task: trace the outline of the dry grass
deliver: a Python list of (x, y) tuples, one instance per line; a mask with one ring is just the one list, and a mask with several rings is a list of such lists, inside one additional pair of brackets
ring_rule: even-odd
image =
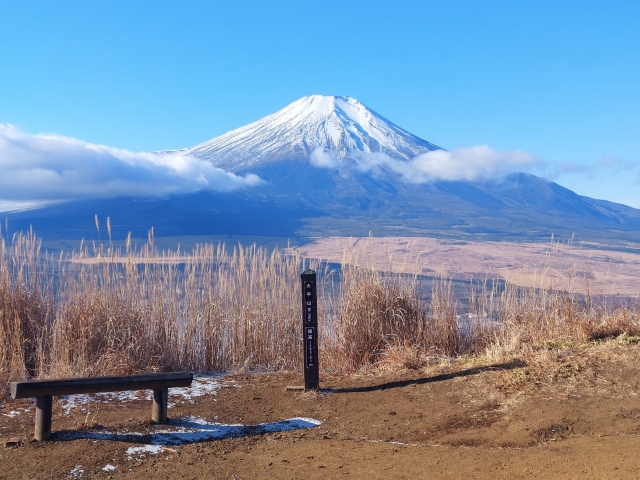
[[(129, 239), (122, 251), (109, 244), (82, 245), (77, 252), (56, 259), (40, 251), (40, 241), (31, 233), (14, 235), (11, 244), (0, 243), (0, 380), (5, 386), (9, 379), (114, 374), (185, 369), (200, 371), (265, 370), (299, 369), (301, 363), (300, 272), (309, 266), (318, 270), (320, 266), (293, 254), (251, 246), (199, 245), (191, 252), (156, 250), (152, 231), (142, 248), (133, 247)], [(545, 345), (577, 344), (603, 338), (640, 336), (640, 317), (636, 304), (608, 309), (606, 301), (573, 293), (573, 279), (563, 286), (541, 273), (536, 287), (523, 288), (510, 283), (481, 283), (470, 290), (466, 312), (453, 297), (450, 280), (435, 281), (427, 303), (418, 276), (403, 274), (385, 275), (372, 267), (360, 266), (352, 250), (345, 253), (340, 271), (319, 270), (320, 363), (325, 372), (350, 373), (369, 367), (418, 368), (438, 359), (480, 354), (494, 359), (543, 350)]]
[[(0, 259), (0, 374), (2, 379), (30, 377), (110, 374), (181, 369), (225, 371), (241, 366), (274, 370), (295, 367), (299, 363), (300, 335), (297, 320), (299, 316), (299, 273), (302, 262), (300, 258), (258, 248), (237, 246), (228, 251), (224, 245), (200, 245), (187, 255), (176, 252), (157, 252), (153, 245), (153, 237), (138, 251), (128, 245), (125, 253), (94, 245), (91, 254), (85, 245), (69, 257), (58, 259), (39, 255), (39, 240), (30, 235), (15, 235), (10, 248), (3, 242)], [(182, 262), (149, 260), (157, 258), (168, 260), (177, 256), (184, 258)], [(117, 256), (126, 256), (127, 262), (111, 261)], [(87, 258), (100, 261), (83, 262)]]

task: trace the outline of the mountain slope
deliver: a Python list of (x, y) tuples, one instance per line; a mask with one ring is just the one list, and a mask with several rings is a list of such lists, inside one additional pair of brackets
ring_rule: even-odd
[(341, 97), (313, 95), (298, 100), (272, 115), (203, 143), (177, 152), (211, 161), (214, 165), (232, 172), (243, 172), (266, 162), (308, 159), (313, 151), (319, 148), (324, 152), (330, 152), (338, 160), (353, 158), (363, 153), (380, 152), (395, 158), (407, 160), (420, 154), (441, 148), (411, 134), (379, 115), (351, 97)]
[[(545, 240), (554, 235), (608, 243), (639, 242), (640, 211), (627, 206), (581, 196), (553, 182), (525, 173), (515, 173), (502, 178), (471, 181), (437, 181), (420, 184), (413, 183), (385, 166), (369, 170), (361, 168), (362, 162), (377, 155), (407, 163), (417, 156), (441, 148), (407, 132), (352, 98), (314, 95), (302, 98), (281, 110), (256, 122), (195, 146), (166, 153), (196, 156), (224, 169), (243, 174), (254, 173), (265, 181), (260, 185), (229, 193), (209, 192), (163, 198), (123, 198), (74, 202), (10, 215), (12, 230), (33, 228), (47, 238), (73, 238), (90, 237), (94, 231), (93, 215), (110, 216), (114, 236), (123, 238), (131, 230), (135, 236), (143, 236), (153, 225), (157, 236), (242, 234), (288, 237), (368, 235), (440, 236), (455, 238)], [(328, 157), (322, 169), (313, 160), (315, 155)]]

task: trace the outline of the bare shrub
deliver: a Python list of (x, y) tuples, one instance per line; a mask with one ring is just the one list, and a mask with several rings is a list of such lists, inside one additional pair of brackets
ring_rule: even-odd
[(10, 247), (2, 243), (0, 267), (0, 378), (5, 382), (10, 378), (113, 374), (180, 369), (227, 371), (239, 365), (272, 370), (297, 368), (300, 363), (301, 338), (299, 287), (301, 258), (253, 246), (245, 247), (238, 245), (228, 252), (225, 245), (199, 245), (190, 253), (157, 251), (150, 233), (149, 242), (137, 251), (128, 242), (125, 252), (93, 244), (91, 254), (87, 244), (70, 256), (57, 260), (39, 254), (35, 235), (15, 236)]
[(340, 268), (323, 267), (283, 250), (269, 250), (255, 246), (198, 245), (190, 252), (157, 250), (151, 231), (147, 243), (136, 249), (129, 238), (122, 249), (115, 248), (109, 234), (109, 245), (83, 243), (76, 252), (56, 259), (40, 251), (40, 241), (31, 233), (14, 235), (11, 245), (0, 243), (0, 380), (41, 377), (119, 374), (186, 369), (198, 371), (299, 370), (302, 365), (300, 274), (308, 265), (318, 271), (320, 346), (320, 364), (325, 372), (348, 373), (367, 367), (421, 368), (433, 358), (486, 354), (496, 358), (539, 349), (541, 345), (558, 345), (640, 335), (640, 316), (636, 305), (608, 307), (606, 298), (591, 294), (579, 296), (572, 289), (578, 279), (569, 275), (528, 274), (537, 281), (524, 287), (508, 282), (486, 281), (474, 284), (469, 293), (469, 308), (463, 311), (452, 293), (452, 281), (443, 278), (434, 282), (429, 302), (422, 297), (418, 275), (386, 273), (358, 264), (357, 255), (347, 250)]
[(5, 384), (9, 377), (20, 377), (37, 374), (45, 366), (48, 355), (48, 338), (53, 317), (53, 304), (50, 279), (39, 260), (40, 244), (32, 231), (25, 235), (19, 233), (13, 237), (13, 246), (9, 250), (4, 239), (0, 240), (0, 378)]
[(380, 354), (391, 346), (419, 343), (423, 333), (425, 312), (417, 295), (415, 282), (405, 280), (401, 277), (384, 277), (378, 272), (369, 268), (363, 268), (344, 264), (343, 269), (342, 289), (340, 297), (339, 327), (346, 369), (353, 371), (363, 365), (369, 365), (376, 362)]

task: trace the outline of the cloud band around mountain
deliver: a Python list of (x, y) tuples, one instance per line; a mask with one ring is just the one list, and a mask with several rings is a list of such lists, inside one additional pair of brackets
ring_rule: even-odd
[(384, 154), (374, 153), (364, 155), (358, 159), (357, 168), (363, 171), (369, 171), (384, 168), (398, 174), (408, 183), (426, 183), (434, 181), (472, 181), (476, 180), (502, 177), (510, 173), (522, 170), (539, 162), (535, 156), (523, 151), (497, 151), (485, 145), (463, 148), (459, 148), (451, 151), (443, 150), (436, 150), (425, 153), (407, 161), (396, 160)]
[(148, 152), (135, 152), (90, 143), (64, 136), (41, 134), (27, 134), (10, 125), (0, 125), (0, 201), (30, 202), (127, 196), (161, 196), (205, 190), (228, 191), (260, 184), (262, 180), (254, 174), (239, 176), (216, 167), (209, 162), (190, 156), (169, 153), (160, 155)]
[[(538, 167), (543, 164), (538, 158), (526, 152), (517, 150), (511, 151), (497, 151), (486, 145), (463, 148), (459, 148), (452, 151), (442, 150), (436, 150), (425, 153), (407, 161), (395, 159), (381, 152), (362, 153), (356, 156), (355, 161), (351, 166), (359, 171), (376, 173), (380, 170), (387, 170), (399, 175), (408, 183), (427, 183), (435, 181), (471, 181), (483, 179), (499, 178), (514, 172), (533, 167)], [(320, 147), (311, 152), (310, 163), (315, 166), (322, 168), (336, 168), (340, 166), (340, 161)]]

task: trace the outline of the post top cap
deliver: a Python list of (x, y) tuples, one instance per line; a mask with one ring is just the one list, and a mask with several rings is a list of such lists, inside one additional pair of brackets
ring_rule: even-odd
[(310, 269), (306, 269), (303, 273), (302, 271), (302, 275), (310, 275), (310, 274), (312, 275), (317, 273), (315, 271)]

